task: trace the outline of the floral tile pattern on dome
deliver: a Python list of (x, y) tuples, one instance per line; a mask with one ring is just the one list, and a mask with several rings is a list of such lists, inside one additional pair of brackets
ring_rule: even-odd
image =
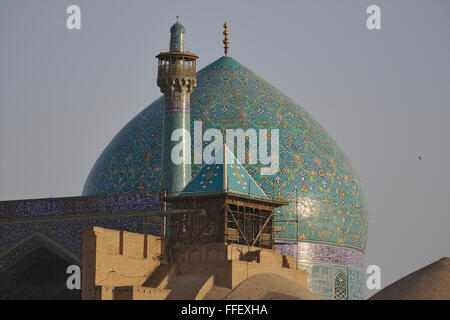
[[(261, 164), (244, 164), (243, 166), (269, 198), (292, 202), (280, 211), (281, 221), (298, 221), (298, 225), (283, 222), (280, 227), (284, 232), (280, 237), (282, 241), (308, 240), (317, 242), (341, 244), (364, 250), (366, 245), (368, 222), (368, 212), (364, 193), (356, 172), (349, 161), (339, 147), (322, 127), (302, 108), (278, 90), (230, 57), (222, 57), (197, 73), (197, 87), (191, 97), (191, 129), (194, 121), (202, 120), (204, 130), (211, 128), (222, 129), (280, 129), (280, 171), (272, 176), (262, 176), (260, 172)], [(160, 176), (162, 117), (163, 101), (161, 97), (146, 108), (127, 124), (110, 143), (98, 159), (91, 171), (83, 189), (83, 195), (110, 194), (160, 191)], [(192, 174), (197, 173), (204, 165), (192, 165)]]

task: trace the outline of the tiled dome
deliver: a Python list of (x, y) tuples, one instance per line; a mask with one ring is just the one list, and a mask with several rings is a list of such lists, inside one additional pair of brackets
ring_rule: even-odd
[[(291, 206), (282, 209), (282, 219), (294, 221), (298, 219), (298, 231), (295, 223), (281, 223), (276, 228), (277, 234), (286, 241), (304, 241), (350, 247), (363, 251), (366, 245), (368, 222), (368, 213), (364, 194), (357, 175), (347, 158), (326, 131), (302, 108), (278, 90), (230, 57), (222, 57), (197, 73), (198, 85), (191, 97), (191, 129), (194, 121), (203, 120), (203, 129), (211, 128), (224, 129), (231, 128), (280, 129), (280, 171), (272, 176), (260, 176), (260, 164), (244, 164), (245, 168), (268, 196), (280, 200), (292, 200)], [(100, 156), (91, 171), (83, 189), (83, 195), (129, 193), (158, 191), (160, 187), (160, 163), (162, 136), (162, 110), (164, 101), (162, 97), (151, 104), (129, 122), (114, 138)], [(193, 176), (200, 169), (201, 165), (194, 165), (192, 169)]]

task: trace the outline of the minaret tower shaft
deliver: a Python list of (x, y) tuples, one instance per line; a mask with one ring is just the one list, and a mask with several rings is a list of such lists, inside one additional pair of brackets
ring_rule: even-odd
[[(196, 54), (185, 51), (184, 40), (185, 28), (177, 21), (171, 28), (170, 48), (170, 52), (162, 52), (156, 56), (158, 59), (158, 73), (157, 84), (164, 96), (163, 123), (162, 160), (162, 189), (166, 189), (170, 195), (175, 195), (179, 193), (191, 179), (191, 165), (185, 161), (179, 164), (174, 162), (171, 155), (173, 149), (181, 141), (171, 141), (172, 133), (178, 129), (186, 129), (190, 134), (190, 96), (196, 86), (196, 61), (198, 57)], [(190, 137), (182, 137), (185, 144), (190, 143)], [(183, 157), (190, 160), (192, 154), (188, 154)]]

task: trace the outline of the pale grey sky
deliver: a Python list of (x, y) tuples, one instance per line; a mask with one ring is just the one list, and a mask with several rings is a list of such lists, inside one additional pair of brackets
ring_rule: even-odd
[[(230, 23), (231, 56), (280, 89), (310, 112), (327, 130), (348, 156), (360, 175), (367, 196), (370, 219), (366, 263), (381, 266), (383, 286), (441, 257), (450, 255), (450, 211), (448, 206), (450, 195), (450, 4), (449, 0), (419, 1), (406, 0), (388, 1), (375, 0), (265, 1), (235, 0), (221, 1), (115, 1), (57, 0), (49, 1), (1, 0), (0, 9), (0, 200), (79, 195), (89, 172), (98, 156), (117, 132), (135, 115), (160, 95), (156, 82), (156, 53), (169, 47), (169, 28), (178, 14), (187, 30), (187, 49), (200, 54), (199, 69), (222, 56), (222, 24), (226, 20)], [(366, 28), (366, 9), (371, 3), (381, 6), (382, 30), (370, 31)], [(71, 4), (80, 5), (82, 13), (82, 30), (66, 29), (66, 8)]]

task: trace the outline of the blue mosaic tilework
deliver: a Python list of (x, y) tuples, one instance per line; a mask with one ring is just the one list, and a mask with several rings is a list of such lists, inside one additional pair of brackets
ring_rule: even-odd
[(185, 30), (184, 26), (177, 21), (170, 29), (171, 36), (169, 48), (170, 48), (170, 51), (184, 51), (184, 36)]
[(101, 197), (100, 208), (100, 213), (115, 212), (141, 211), (156, 210), (161, 209), (161, 205), (158, 194), (150, 195), (134, 194), (136, 195), (118, 195), (107, 197)]
[(315, 293), (322, 299), (348, 299), (355, 300), (364, 299), (363, 287), (364, 283), (363, 278), (363, 253), (359, 250), (339, 246), (335, 246), (303, 242), (296, 244), (277, 244), (276, 249), (284, 255), (288, 255), (296, 257), (299, 268), (307, 270), (308, 274), (308, 286), (309, 290)]
[[(226, 192), (244, 195), (250, 195), (257, 198), (264, 199), (268, 199), (267, 195), (264, 192), (239, 162), (229, 148), (225, 146), (225, 158), (218, 164), (209, 164), (204, 166), (192, 179), (180, 194), (181, 195), (191, 194), (218, 193)], [(223, 151), (217, 151), (220, 153), (223, 155)], [(220, 150), (224, 150), (223, 146)]]
[[(197, 73), (197, 87), (191, 96), (191, 129), (194, 121), (203, 120), (203, 131), (209, 128), (226, 129), (280, 129), (280, 171), (272, 176), (260, 176), (260, 164), (243, 164), (246, 170), (260, 186), (269, 197), (278, 200), (293, 200), (290, 206), (281, 210), (279, 220), (299, 220), (298, 229), (295, 224), (280, 222), (279, 240), (288, 241), (306, 240), (327, 243), (335, 243), (365, 249), (367, 237), (368, 213), (364, 194), (356, 172), (342, 151), (324, 129), (302, 108), (278, 90), (230, 57), (222, 57)], [(83, 195), (109, 194), (158, 191), (160, 187), (162, 117), (163, 99), (159, 98), (146, 108), (126, 125), (116, 136), (103, 152), (92, 169), (83, 189)], [(202, 166), (197, 164), (191, 168), (194, 175)]]
[(327, 245), (318, 243), (300, 242), (297, 244), (277, 244), (277, 250), (283, 253), (297, 257), (297, 261), (316, 261), (328, 263), (346, 265), (362, 269), (364, 266), (364, 254), (362, 251), (342, 246), (332, 245)]
[(190, 132), (190, 112), (175, 112), (166, 110), (164, 114), (164, 119), (163, 130), (164, 140), (167, 145), (163, 150), (162, 156), (163, 170), (163, 175), (162, 180), (164, 189), (168, 190), (171, 195), (175, 195), (182, 191), (183, 189), (191, 179), (192, 175), (191, 169), (191, 165), (187, 163), (176, 164), (171, 161), (171, 153), (173, 149), (178, 143), (177, 141), (172, 141), (171, 138), (173, 131), (177, 129), (185, 129)]
[[(85, 228), (94, 226), (140, 233), (146, 232), (155, 235), (159, 234), (159, 227), (155, 224), (143, 224), (145, 217), (145, 211), (162, 209), (158, 194), (132, 194), (130, 195), (122, 195), (60, 198), (48, 199), (6, 201), (0, 202), (0, 268), (14, 262), (21, 254), (21, 250), (16, 250), (13, 255), (6, 254), (9, 249), (24, 240), (36, 234), (44, 236), (54, 241), (77, 257), (81, 259), (82, 235)], [(22, 251), (26, 250), (27, 244)]]
[(159, 209), (161, 206), (158, 194), (148, 194), (109, 195), (60, 198), (27, 200), (5, 201), (0, 202), (0, 219), (21, 218), (53, 217), (73, 215), (87, 215), (91, 214), (121, 212), (153, 210)]
[[(359, 300), (366, 299), (362, 293), (363, 291), (363, 275), (361, 270), (353, 269), (349, 267), (328, 264), (312, 263), (299, 263), (299, 268), (306, 269), (308, 273), (308, 288), (322, 299), (332, 299)], [(335, 280), (339, 273), (344, 275), (343, 279), (345, 283), (339, 287)], [(342, 296), (336, 296), (338, 289), (342, 289), (344, 286), (346, 293)]]
[(46, 216), (54, 216), (64, 214), (61, 212), (60, 201), (53, 199), (44, 199), (37, 201), (25, 201), (15, 202), (14, 211), (14, 217), (19, 218), (31, 217)]
[(360, 300), (365, 299), (364, 289), (363, 289), (365, 284), (363, 272), (360, 270), (356, 269), (348, 268), (348, 277), (349, 291), (348, 289), (349, 294), (348, 299), (353, 300)]
[(175, 32), (179, 32), (184, 33), (185, 31), (185, 29), (183, 25), (177, 21), (175, 24), (174, 23), (170, 29), (171, 34), (172, 33)]

